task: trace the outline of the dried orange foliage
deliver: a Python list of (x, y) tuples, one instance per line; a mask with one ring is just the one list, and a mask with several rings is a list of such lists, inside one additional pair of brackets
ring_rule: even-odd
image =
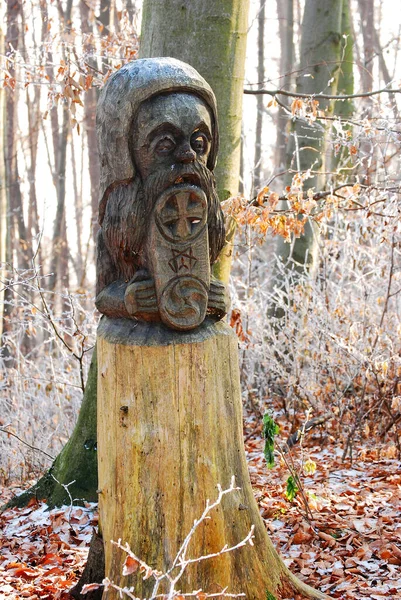
[(249, 343), (249, 331), (245, 332), (243, 328), (243, 324), (241, 312), (239, 309), (232, 309), (230, 317), (230, 325), (234, 330), (241, 342)]
[(306, 221), (305, 218), (299, 219), (294, 211), (276, 210), (276, 207), (280, 199), (278, 194), (274, 192), (269, 193), (269, 188), (265, 187), (258, 195), (256, 205), (250, 202), (242, 196), (231, 198), (221, 204), (225, 214), (234, 218), (239, 226), (250, 226), (255, 233), (260, 235), (260, 241), (262, 241), (268, 231), (275, 235), (281, 235), (289, 242), (293, 233), (297, 238), (302, 235)]
[(311, 123), (315, 121), (319, 117), (323, 117), (324, 115), (323, 111), (318, 111), (319, 102), (311, 97), (307, 99), (297, 98), (294, 99), (291, 105), (291, 112), (293, 116), (301, 117), (307, 119)]
[[(306, 180), (312, 177), (311, 170), (295, 173), (292, 179), (291, 185), (286, 187), (283, 196), (266, 186), (258, 192), (256, 199), (251, 200), (241, 195), (230, 198), (222, 203), (224, 214), (235, 219), (238, 225), (250, 227), (260, 243), (264, 241), (266, 234), (279, 235), (289, 243), (293, 235), (296, 239), (302, 236), (308, 219), (318, 223), (326, 219), (331, 219), (334, 211), (338, 209), (347, 210), (364, 209), (369, 214), (369, 206), (360, 205), (361, 187), (359, 183), (340, 185), (335, 191), (322, 193), (311, 188), (305, 190), (304, 185)], [(353, 154), (351, 145), (349, 149)]]
[(140, 562), (130, 556), (127, 556), (123, 566), (123, 570), (122, 572), (123, 576), (127, 576), (131, 574), (136, 572), (140, 566)]
[(311, 189), (304, 191), (304, 182), (311, 177), (311, 171), (294, 173), (291, 186), (286, 187), (285, 194), (281, 196), (267, 187), (260, 190), (255, 200), (250, 200), (241, 195), (229, 199), (222, 203), (222, 207), (225, 214), (234, 218), (239, 226), (249, 226), (257, 236), (260, 242), (264, 240), (266, 233), (282, 236), (286, 241), (290, 242), (292, 237), (299, 238), (304, 232), (305, 225), (308, 219), (319, 222), (326, 218), (330, 219), (334, 210), (340, 207), (347, 209), (352, 208), (359, 195), (361, 188), (358, 184), (341, 187), (341, 192), (322, 194)]

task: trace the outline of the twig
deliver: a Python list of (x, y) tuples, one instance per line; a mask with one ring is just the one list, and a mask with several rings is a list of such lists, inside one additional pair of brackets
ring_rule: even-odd
[(393, 94), (394, 93), (401, 93), (400, 89), (382, 88), (382, 89), (369, 92), (345, 95), (333, 95), (321, 93), (310, 94), (302, 93), (290, 92), (282, 89), (271, 90), (263, 89), (256, 90), (243, 89), (244, 94), (258, 95), (263, 94), (272, 96), (281, 95), (288, 97), (307, 99), (314, 99), (318, 98), (330, 100), (344, 100), (368, 97), (385, 93)]
[[(54, 462), (55, 458), (42, 449), (34, 446), (30, 444), (21, 438), (16, 434), (10, 431), (5, 428), (0, 428), (0, 431), (14, 437), (23, 444), (33, 450), (36, 451), (40, 452), (44, 454), (50, 459)], [(10, 425), (8, 425), (4, 427), (8, 427)]]
[(71, 494), (69, 490), (69, 486), (73, 485), (76, 481), (77, 480), (74, 480), (67, 484), (66, 484), (61, 483), (51, 472), (51, 475), (55, 482), (61, 486), (67, 492), (70, 502), (70, 506), (68, 516), (68, 521), (71, 526), (70, 518), (71, 520), (71, 515), (73, 507), (73, 499)]
[[(128, 543), (123, 546), (120, 538), (117, 542), (111, 541), (111, 543), (121, 549), (136, 562), (139, 570), (143, 574), (144, 580), (153, 577), (155, 581), (151, 597), (151, 600), (162, 597), (166, 600), (173, 600), (177, 595), (184, 596), (193, 597), (199, 594), (201, 590), (191, 592), (182, 594), (176, 590), (176, 585), (187, 567), (191, 564), (197, 563), (208, 559), (212, 559), (224, 554), (238, 549), (248, 544), (253, 545), (254, 531), (254, 525), (252, 525), (250, 530), (245, 538), (233, 546), (226, 545), (219, 551), (195, 558), (186, 558), (186, 554), (190, 542), (199, 525), (205, 520), (209, 518), (209, 513), (220, 504), (224, 496), (241, 488), (235, 486), (235, 478), (232, 476), (230, 488), (223, 490), (219, 483), (217, 486), (218, 490), (217, 499), (211, 503), (207, 499), (205, 508), (201, 516), (195, 520), (193, 526), (180, 547), (170, 568), (163, 573), (155, 570), (133, 553)], [(123, 593), (129, 597), (138, 600), (132, 593), (134, 588), (120, 588), (107, 578), (102, 581), (106, 592), (109, 587), (120, 592), (121, 598)], [(244, 597), (244, 594), (235, 594), (227, 593), (226, 588), (219, 593), (209, 594), (202, 592), (206, 597), (226, 597), (233, 598)], [(158, 591), (162, 581), (167, 581), (169, 588), (168, 594), (159, 594)], [(177, 568), (178, 572), (174, 577), (172, 573)]]
[(333, 417), (333, 415), (324, 415), (308, 420), (301, 430), (299, 428), (296, 432), (289, 436), (286, 442), (283, 447), (282, 452), (286, 453), (297, 443), (301, 440), (302, 436), (317, 426), (323, 424)]
[[(286, 455), (282, 447), (280, 447), (280, 454), (282, 458), (285, 463), (287, 468), (291, 475), (294, 479), (297, 484), (302, 497), (305, 509), (305, 517), (308, 522), (314, 531), (316, 531), (316, 528), (313, 524), (313, 514), (309, 505), (308, 499), (307, 499), (302, 482), (298, 474), (297, 470), (295, 466), (291, 452)], [(290, 464), (287, 458), (288, 457), (290, 458), (291, 464)]]

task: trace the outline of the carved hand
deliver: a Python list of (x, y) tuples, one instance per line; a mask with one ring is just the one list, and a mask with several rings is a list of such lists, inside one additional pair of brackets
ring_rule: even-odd
[(153, 279), (151, 279), (147, 270), (141, 270), (136, 273), (134, 277), (129, 283), (125, 292), (124, 302), (127, 310), (130, 316), (147, 321), (158, 321), (159, 317), (155, 286)]

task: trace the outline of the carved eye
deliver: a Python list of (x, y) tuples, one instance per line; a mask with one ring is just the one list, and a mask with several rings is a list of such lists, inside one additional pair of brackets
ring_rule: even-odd
[(208, 140), (206, 136), (202, 133), (197, 132), (192, 135), (191, 140), (191, 145), (194, 151), (198, 154), (205, 154), (208, 148)]
[(156, 153), (160, 155), (166, 155), (170, 153), (174, 150), (175, 146), (175, 142), (169, 137), (165, 136), (159, 140), (158, 141), (155, 148)]

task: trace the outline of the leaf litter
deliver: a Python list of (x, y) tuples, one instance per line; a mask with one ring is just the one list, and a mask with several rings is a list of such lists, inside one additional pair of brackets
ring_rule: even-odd
[(45, 503), (31, 500), (26, 508), (18, 509), (9, 509), (0, 514), (0, 599), (25, 598), (29, 600), (68, 600), (72, 597), (67, 592), (76, 582), (85, 565), (92, 532), (98, 521), (95, 503), (86, 503), (84, 507), (74, 506), (66, 506), (49, 510)]
[[(262, 436), (262, 424), (255, 424), (254, 417), (246, 417), (245, 422), (246, 451), (253, 490), (270, 537), (289, 568), (303, 580), (334, 598), (361, 600), (401, 599), (401, 463), (382, 447), (354, 446), (359, 458), (352, 464), (341, 459), (341, 451), (335, 439), (327, 435), (323, 445), (312, 436), (302, 447), (291, 450), (296, 462), (302, 453), (317, 466), (315, 471), (305, 469), (305, 475), (301, 475), (302, 486), (311, 511), (306, 512), (299, 492), (291, 503), (285, 495), (289, 472), (283, 460), (276, 460), (274, 469), (267, 469)], [(26, 508), (5, 510), (0, 516), (0, 599), (25, 598), (29, 600), (71, 600), (68, 592), (76, 583), (84, 567), (93, 530), (97, 525), (96, 503), (88, 503), (83, 507), (69, 506), (48, 510), (46, 503), (31, 501)], [(4, 489), (0, 501), (6, 502), (10, 496), (10, 489)]]
[[(284, 461), (278, 459), (273, 470), (267, 470), (263, 452), (265, 443), (261, 438), (261, 428), (250, 419), (245, 419), (246, 451), (252, 486), (270, 537), (290, 570), (303, 580), (334, 598), (351, 599), (401, 599), (401, 461), (395, 458), (391, 448), (383, 444), (369, 448), (362, 444), (353, 446), (357, 458), (352, 465), (349, 460), (342, 461), (342, 451), (334, 437), (326, 436), (324, 443), (305, 437), (303, 448), (297, 447), (291, 450), (293, 464), (301, 465), (302, 458), (317, 464), (313, 474), (300, 475), (303, 488), (312, 516), (306, 510), (300, 494), (291, 502), (286, 499), (287, 483), (290, 474)], [(301, 466), (296, 472), (301, 473)]]

